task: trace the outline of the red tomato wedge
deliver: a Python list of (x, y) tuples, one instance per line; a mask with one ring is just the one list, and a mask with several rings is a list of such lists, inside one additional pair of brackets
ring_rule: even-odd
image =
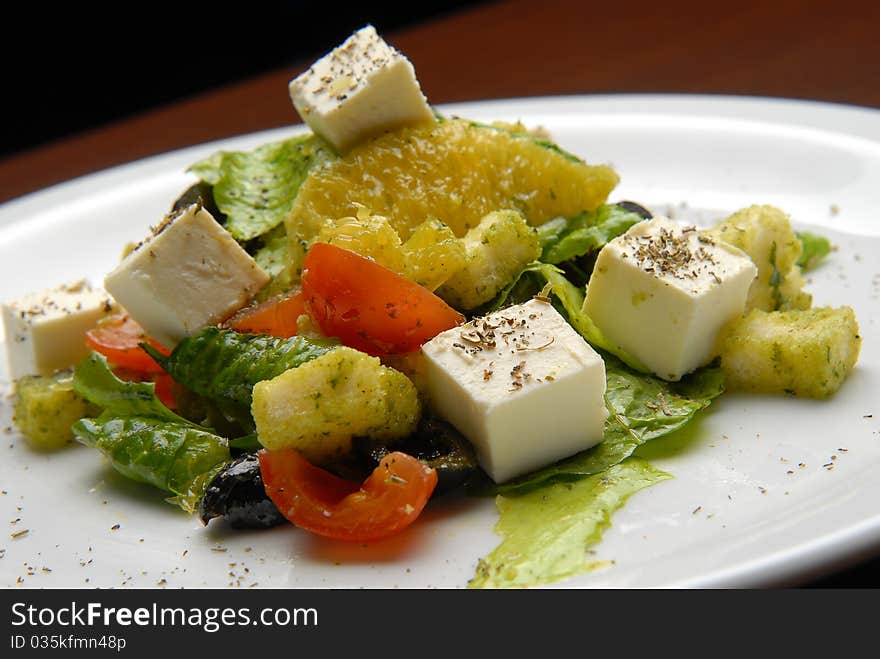
[(362, 542), (381, 540), (402, 531), (419, 516), (437, 484), (437, 472), (415, 458), (400, 452), (389, 453), (363, 484), (343, 479), (311, 464), (293, 448), (273, 451), (261, 450), (258, 455), (265, 490), (282, 514), (295, 525), (322, 536), (339, 540)]
[(274, 297), (259, 304), (242, 309), (223, 324), (227, 327), (242, 333), (265, 334), (281, 338), (288, 338), (297, 334), (297, 318), (306, 313), (305, 298), (300, 291), (290, 293)]
[(176, 401), (174, 397), (173, 380), (170, 375), (163, 373), (153, 375), (153, 381), (155, 385), (155, 392), (160, 401), (172, 410), (176, 410)]
[(88, 346), (102, 354), (115, 366), (143, 373), (163, 373), (163, 369), (140, 347), (138, 343), (147, 343), (165, 354), (170, 352), (153, 340), (147, 338), (142, 327), (127, 314), (108, 317), (100, 321), (93, 329), (87, 331), (85, 336)]
[(305, 258), (302, 279), (302, 289), (310, 315), (324, 334), (338, 338), (346, 345), (373, 355), (408, 353), (418, 350), (421, 345), (438, 334), (463, 322), (463, 316), (430, 291), (356, 253), (325, 243), (315, 243)]

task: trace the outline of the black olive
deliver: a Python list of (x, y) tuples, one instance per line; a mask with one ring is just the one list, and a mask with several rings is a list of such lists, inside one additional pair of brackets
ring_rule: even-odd
[(437, 470), (438, 483), (433, 494), (439, 495), (459, 487), (479, 469), (474, 450), (470, 443), (449, 423), (437, 419), (423, 418), (414, 433), (403, 439), (388, 443), (381, 442), (365, 437), (357, 437), (352, 441), (355, 451), (369, 470), (374, 469), (385, 455), (393, 451), (400, 451), (416, 458), (428, 466)]
[(615, 204), (615, 205), (625, 210), (636, 214), (640, 216), (644, 219), (652, 219), (653, 215), (651, 212), (639, 204), (631, 201), (622, 201)]
[(225, 223), (226, 217), (217, 206), (214, 199), (213, 190), (213, 186), (204, 181), (200, 181), (187, 188), (177, 199), (172, 205), (171, 212), (175, 212), (196, 203), (199, 204), (212, 215), (217, 222), (221, 224)]
[(269, 528), (287, 521), (265, 492), (258, 459), (255, 453), (249, 453), (234, 459), (211, 481), (199, 505), (198, 511), (201, 521), (206, 525), (212, 518), (223, 517), (234, 528)]

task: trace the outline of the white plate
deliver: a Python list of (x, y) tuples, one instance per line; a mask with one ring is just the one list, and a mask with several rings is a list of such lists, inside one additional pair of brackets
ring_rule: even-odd
[[(831, 237), (840, 249), (808, 279), (817, 304), (853, 305), (865, 340), (858, 368), (836, 397), (826, 402), (727, 395), (680, 436), (655, 442), (648, 453), (652, 462), (676, 477), (635, 495), (618, 514), (597, 551), (614, 566), (556, 585), (586, 587), (755, 586), (783, 582), (837, 567), (849, 560), (880, 553), (880, 434), (878, 324), (880, 225), (876, 215), (880, 159), (880, 112), (806, 102), (717, 97), (613, 96), (517, 100), (450, 106), (443, 111), (480, 119), (520, 119), (549, 128), (561, 145), (593, 162), (612, 162), (623, 180), (611, 199), (635, 199), (655, 209), (709, 222), (752, 202), (776, 204), (791, 213), (799, 227), (812, 227)], [(14, 587), (222, 586), (261, 587), (464, 587), (479, 560), (497, 544), (493, 502), (469, 499), (435, 508), (403, 536), (372, 546), (330, 544), (288, 527), (262, 532), (234, 532), (215, 522), (207, 528), (163, 502), (162, 494), (117, 476), (97, 453), (77, 445), (55, 454), (34, 454), (11, 429), (0, 446), (1, 584)], [(85, 275), (97, 283), (116, 261), (125, 242), (140, 239), (191, 181), (185, 166), (219, 148), (245, 148), (290, 134), (292, 128), (246, 136), (155, 157), (69, 182), (0, 207), (0, 300)], [(9, 400), (3, 403), (3, 427), (9, 426)]]

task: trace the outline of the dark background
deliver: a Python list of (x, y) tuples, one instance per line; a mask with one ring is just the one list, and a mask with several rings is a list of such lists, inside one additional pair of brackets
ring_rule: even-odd
[(420, 0), (402, 5), (398, 2), (339, 3), (319, 0), (276, 2), (252, 0), (239, 3), (68, 3), (34, 4), (4, 11), (4, 37), (0, 43), (4, 94), (0, 158), (50, 141), (266, 71), (308, 64), (368, 22), (384, 34), (468, 7), (488, 3), (474, 0)]

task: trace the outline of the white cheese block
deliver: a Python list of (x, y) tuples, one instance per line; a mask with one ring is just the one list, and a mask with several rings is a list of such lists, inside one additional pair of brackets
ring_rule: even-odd
[(32, 374), (48, 375), (76, 364), (88, 354), (88, 349), (84, 336), (85, 332), (94, 327), (101, 318), (118, 311), (118, 307), (104, 290), (92, 287), (85, 279), (36, 293), (32, 293), (2, 305), (2, 313), (10, 375), (13, 380)]
[(168, 216), (153, 233), (124, 258), (116, 268), (105, 277), (104, 286), (144, 329), (147, 335), (169, 348), (208, 325), (219, 323), (239, 309), (268, 282), (269, 277), (227, 231), (220, 226), (206, 210), (194, 204)]
[(426, 380), (431, 404), (439, 415), (454, 425), (475, 447), (481, 466), (495, 482), (503, 482), (589, 448), (601, 441), (607, 412), (604, 399), (606, 383), (604, 361), (548, 302), (533, 300), (493, 313), (442, 333), (424, 345), (422, 349), (426, 364)]
[(587, 288), (583, 310), (609, 340), (640, 361), (660, 378), (673, 381), (709, 362), (718, 354), (716, 344), (719, 332), (724, 324), (743, 313), (749, 288), (757, 273), (756, 267), (746, 254), (738, 249), (702, 236), (693, 226), (680, 225), (663, 216), (633, 226), (623, 235), (609, 242), (600, 252)]
[(394, 128), (433, 120), (433, 114), (415, 76), (414, 68), (407, 58), (386, 43), (371, 25), (351, 35), (345, 42), (317, 61), (305, 72), (290, 82), (289, 89), (293, 104), (303, 120), (311, 129), (331, 143), (337, 151), (344, 151), (362, 141)]

